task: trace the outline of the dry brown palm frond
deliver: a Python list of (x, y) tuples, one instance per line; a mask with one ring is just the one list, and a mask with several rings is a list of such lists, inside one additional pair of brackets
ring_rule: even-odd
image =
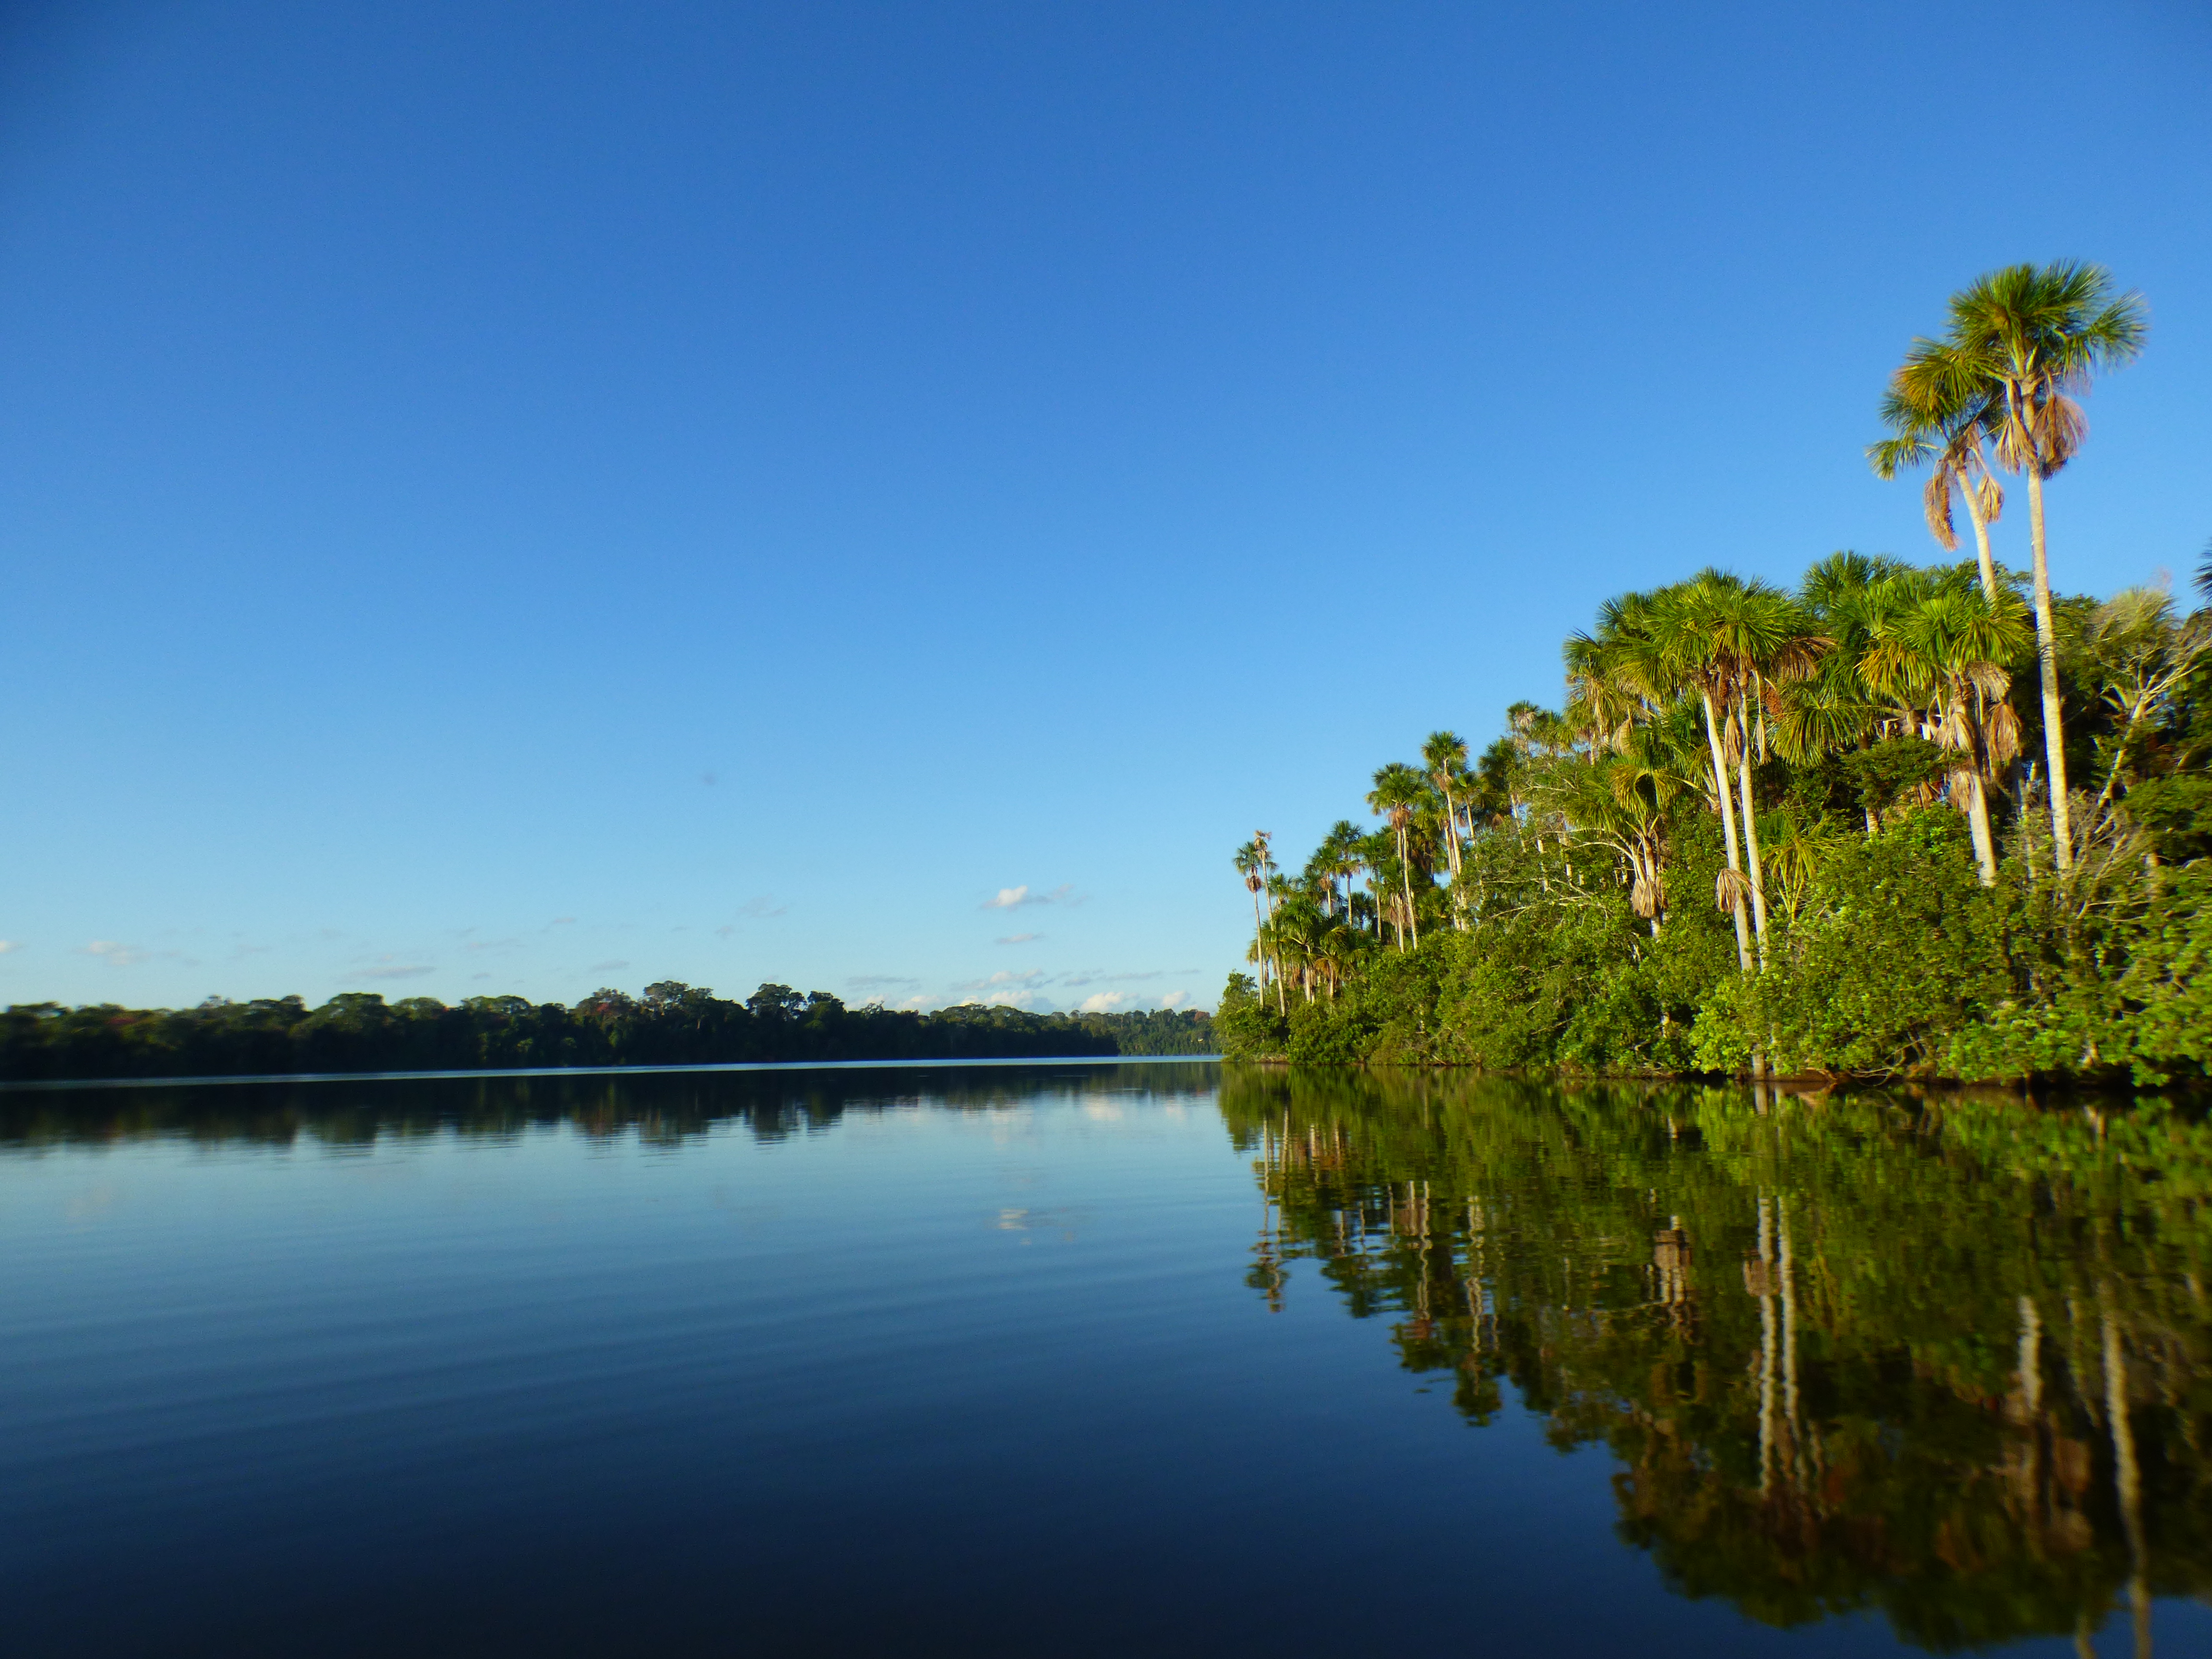
[(1664, 906), (1663, 889), (1660, 878), (1652, 873), (1639, 870), (1635, 875), (1631, 891), (1631, 904), (1635, 914), (1647, 921), (1662, 915)]
[(2003, 489), (1993, 475), (1984, 471), (1979, 477), (1966, 487), (1973, 492), (1974, 504), (1984, 524), (1990, 525), (1999, 521), (2004, 507)]
[(2021, 727), (2016, 713), (2008, 702), (1999, 702), (1985, 712), (1983, 723), (1984, 740), (1989, 763), (1993, 769), (2006, 766), (2020, 754)]
[(1939, 465), (1932, 471), (1923, 488), (1923, 509), (1925, 520), (1933, 536), (1946, 550), (1956, 550), (1958, 539), (1952, 512), (1954, 478), (1948, 468)]
[(1741, 872), (1723, 867), (1717, 875), (1715, 888), (1715, 901), (1717, 908), (1724, 913), (1731, 912), (1739, 903), (1747, 902), (1752, 892), (1747, 878)]
[(1970, 664), (1963, 671), (1963, 678), (1985, 697), (1993, 701), (2003, 698), (2010, 689), (2010, 677), (2004, 666), (1991, 661), (1984, 660)]

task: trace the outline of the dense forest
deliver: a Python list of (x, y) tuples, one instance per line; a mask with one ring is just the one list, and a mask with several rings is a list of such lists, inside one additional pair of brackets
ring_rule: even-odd
[(603, 988), (570, 1007), (502, 996), (472, 998), (454, 1007), (426, 997), (388, 1004), (376, 994), (345, 993), (312, 1010), (297, 996), (237, 1003), (217, 998), (185, 1010), (131, 1010), (107, 1005), (69, 1008), (52, 1004), (12, 1006), (0, 1021), (0, 1080), (15, 1081), (870, 1060), (924, 1060), (1210, 1054), (1214, 1049), (1210, 1018), (1198, 1011), (1045, 1015), (969, 1003), (927, 1013), (847, 1006), (832, 995), (766, 983), (742, 1003), (715, 997), (711, 990), (666, 981), (647, 987), (641, 998)]
[[(1946, 553), (1962, 553), (1957, 514), (1971, 525), (1974, 556), (1926, 564), (1837, 552), (1787, 589), (1714, 569), (1605, 603), (1591, 629), (1566, 641), (1564, 706), (1515, 704), (1504, 734), (1478, 757), (1450, 731), (1375, 773), (1365, 800), (1380, 828), (1340, 820), (1299, 870), (1281, 867), (1264, 832), (1235, 859), (1253, 902), (1252, 974), (1232, 975), (1215, 1019), (1226, 1054), (1336, 1064), (1390, 1061), (1638, 1073), (1832, 1073), (2010, 1080), (2064, 1076), (2144, 1083), (2203, 1079), (2212, 1035), (2212, 611), (2185, 614), (2164, 586), (2094, 599), (2051, 586), (2044, 495), (2087, 433), (2077, 399), (2093, 374), (2136, 356), (2145, 331), (2142, 305), (2094, 266), (2009, 267), (1954, 296), (1947, 334), (1915, 343), (1890, 381), (1870, 461), (1881, 477), (1923, 471), (1927, 524)], [(2026, 485), (2029, 568), (2008, 569), (1991, 548), (2010, 479)], [(2212, 556), (2195, 584), (2212, 601)]]
[(2212, 1242), (2212, 1129), (2198, 1114), (2148, 1099), (2127, 1110), (2048, 1111), (1997, 1091), (1933, 1099), (1668, 1084), (1559, 1085), (1456, 1073), (1230, 1068), (1221, 1109), (1255, 1164), (1265, 1204), (1247, 1282), (1273, 1306), (1321, 1293), (1386, 1328), (1401, 1361), (1480, 1426), (1517, 1397), (1558, 1447), (1603, 1446), (1617, 1462), (1618, 1528), (1686, 1595), (1719, 1595), (1771, 1626), (1878, 1610), (1904, 1640), (1942, 1652), (2052, 1636), (2080, 1644), (2118, 1613), (2149, 1653), (2154, 1598), (2212, 1594), (2212, 1307), (2203, 1292)]

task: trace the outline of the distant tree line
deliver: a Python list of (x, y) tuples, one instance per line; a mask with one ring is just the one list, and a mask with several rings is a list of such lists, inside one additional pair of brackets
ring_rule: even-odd
[(1051, 1014), (969, 1003), (927, 1013), (847, 1005), (832, 994), (766, 983), (742, 1002), (716, 997), (711, 990), (671, 981), (649, 985), (640, 997), (602, 988), (570, 1007), (512, 996), (477, 997), (452, 1006), (427, 996), (388, 1003), (378, 994), (344, 993), (313, 1009), (299, 996), (236, 1002), (216, 997), (185, 1010), (134, 1010), (115, 1006), (14, 1005), (0, 1020), (0, 1080), (10, 1081), (769, 1062), (1186, 1054), (1212, 1053), (1212, 1021), (1202, 1011)]

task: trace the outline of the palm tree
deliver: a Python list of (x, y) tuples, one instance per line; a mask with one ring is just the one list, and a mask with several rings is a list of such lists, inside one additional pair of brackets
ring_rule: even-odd
[(1466, 741), (1449, 731), (1432, 732), (1420, 750), (1431, 782), (1443, 798), (1445, 810), (1443, 842), (1448, 869), (1452, 881), (1455, 926), (1464, 932), (1466, 926), (1459, 882), (1462, 871), (1460, 809), (1458, 796), (1466, 793), (1468, 753)]
[(1328, 831), (1316, 856), (1316, 866), (1328, 881), (1333, 895), (1336, 880), (1341, 879), (1344, 884), (1341, 915), (1348, 923), (1352, 915), (1352, 883), (1362, 867), (1360, 852), (1361, 833), (1349, 820), (1340, 819)]
[(1859, 670), (1867, 684), (1879, 694), (1929, 704), (1926, 732), (1953, 757), (1950, 793), (1969, 818), (1982, 884), (1994, 887), (1998, 872), (1988, 804), (1988, 786), (2018, 751), (2018, 723), (2008, 701), (2011, 664), (2025, 653), (2029, 634), (2016, 602), (1992, 605), (1984, 594), (1923, 584), (1915, 595), (1882, 617)]
[[(1395, 837), (1406, 913), (1414, 949), (1419, 947), (1418, 920), (1410, 879), (1412, 863), (1408, 833), (1425, 793), (1425, 781), (1420, 773), (1404, 763), (1391, 763), (1378, 769), (1373, 778), (1374, 787), (1366, 799), (1370, 810), (1385, 817)], [(1401, 947), (1407, 927), (1401, 927)]]
[(1255, 947), (1252, 957), (1259, 969), (1261, 995), (1263, 1001), (1267, 979), (1267, 955), (1260, 944), (1264, 932), (1264, 921), (1261, 907), (1261, 895), (1266, 887), (1267, 870), (1271, 861), (1267, 848), (1267, 832), (1258, 832), (1254, 839), (1240, 847), (1234, 856), (1234, 866), (1252, 896), (1255, 923)]
[(1811, 677), (1831, 644), (1790, 596), (1765, 584), (1710, 568), (1668, 594), (1670, 649), (1695, 683), (1705, 704), (1708, 732), (1717, 773), (1725, 772), (1733, 759), (1747, 870), (1738, 870), (1750, 904), (1760, 964), (1767, 954), (1767, 911), (1753, 781), (1753, 750), (1767, 748), (1766, 715), (1781, 708), (1780, 687)]
[(2016, 264), (1985, 275), (1950, 299), (1948, 335), (1939, 347), (1923, 341), (1892, 379), (1894, 394), (1911, 407), (1954, 410), (1992, 430), (1999, 463), (2026, 477), (2029, 494), (2034, 611), (2055, 858), (2061, 872), (2071, 869), (2073, 848), (2045, 529), (2043, 483), (2072, 459), (2087, 434), (2077, 398), (2098, 370), (2120, 366), (2140, 354), (2148, 325), (2140, 296), (2115, 294), (2110, 275), (2099, 265), (2059, 260), (2045, 265)]
[(1970, 379), (1954, 364), (1920, 363), (1915, 360), (1954, 351), (1948, 344), (1918, 341), (1881, 402), (1881, 416), (1893, 435), (1869, 447), (1867, 453), (1876, 475), (1887, 481), (1905, 470), (1927, 465), (1931, 472), (1923, 493), (1923, 513), (1934, 538), (1948, 552), (1958, 546), (1951, 508), (1954, 495), (1962, 499), (1976, 538), (1979, 569), (1985, 595), (1995, 605), (1999, 586), (1987, 528), (2001, 516), (2004, 498), (1989, 460), (1987, 443), (1995, 434), (1995, 404), (1972, 393)]

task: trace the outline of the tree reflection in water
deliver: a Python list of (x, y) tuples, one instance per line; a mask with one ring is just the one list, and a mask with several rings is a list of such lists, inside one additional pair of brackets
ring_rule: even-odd
[(1878, 1607), (1908, 1640), (1936, 1650), (2071, 1634), (2081, 1650), (2109, 1613), (2124, 1610), (2139, 1652), (2149, 1651), (2152, 1597), (2212, 1592), (2211, 1310), (2212, 1132), (2199, 1116), (2153, 1101), (2126, 1109), (2039, 1109), (2012, 1097), (1798, 1095), (1669, 1085), (1567, 1089), (1513, 1079), (1229, 1068), (1220, 1098), (1237, 1143), (1255, 1155), (1265, 1218), (1249, 1282), (1276, 1307), (1288, 1293), (1286, 1263), (1311, 1259), (1356, 1318), (1385, 1317), (1407, 1369), (1452, 1376), (1457, 1408), (1477, 1425), (1498, 1413), (1506, 1382), (1561, 1447), (1602, 1442), (1616, 1457), (1620, 1529), (1686, 1595), (1719, 1595), (1775, 1626)]

